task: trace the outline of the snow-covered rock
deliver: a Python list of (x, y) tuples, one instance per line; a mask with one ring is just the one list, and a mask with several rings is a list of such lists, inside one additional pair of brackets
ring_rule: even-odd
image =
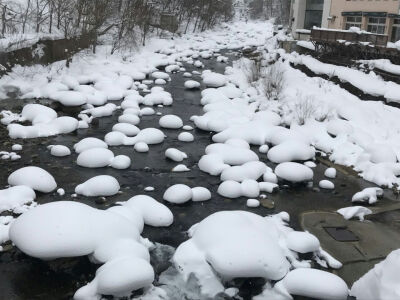
[(144, 142), (148, 145), (158, 144), (163, 142), (165, 137), (163, 132), (161, 130), (154, 128), (145, 128), (140, 131), (136, 136), (132, 138), (133, 143), (135, 144), (140, 142)]
[(134, 150), (140, 153), (144, 153), (149, 151), (149, 146), (144, 142), (139, 142), (134, 145)]
[(247, 179), (258, 180), (267, 170), (267, 166), (263, 162), (257, 161), (252, 161), (244, 164), (240, 166), (235, 166), (224, 169), (221, 174), (221, 180), (224, 181), (231, 180), (235, 181), (242, 182)]
[(352, 206), (350, 207), (342, 208), (336, 211), (340, 214), (347, 220), (348, 220), (354, 217), (358, 217), (360, 221), (363, 221), (365, 216), (373, 213), (372, 212), (370, 209), (362, 206)]
[(361, 191), (356, 193), (352, 198), (352, 202), (366, 202), (370, 204), (373, 204), (377, 202), (379, 198), (383, 196), (383, 189), (375, 187), (371, 187), (369, 188), (365, 188), (365, 189)]
[(52, 145), (50, 146), (49, 147), (51, 156), (52, 155), (58, 157), (63, 157), (67, 156), (71, 154), (71, 152), (69, 148), (63, 145)]
[(108, 146), (104, 141), (97, 138), (89, 137), (81, 140), (77, 143), (74, 146), (75, 151), (76, 153), (80, 153), (86, 150), (94, 148), (108, 148)]
[(187, 81), (186, 81), (184, 85), (186, 89), (195, 89), (199, 88), (201, 84), (198, 82), (193, 80), (189, 80)]
[(176, 162), (181, 162), (185, 159), (187, 158), (187, 154), (177, 149), (173, 148), (170, 148), (166, 150), (165, 153), (166, 158), (168, 158)]
[(187, 132), (183, 132), (178, 135), (178, 140), (184, 142), (192, 142), (194, 141), (194, 137), (191, 133)]
[(36, 195), (33, 189), (27, 186), (22, 185), (20, 186), (13, 186), (3, 190), (0, 190), (0, 213), (4, 211), (17, 209), (26, 204), (30, 203), (34, 201), (36, 197)]
[(163, 199), (171, 203), (178, 204), (182, 204), (191, 200), (193, 195), (192, 190), (191, 188), (186, 185), (182, 184), (177, 184), (168, 188), (165, 192), (163, 196)]
[(246, 202), (247, 207), (255, 208), (260, 206), (260, 201), (256, 199), (248, 199)]
[(180, 164), (176, 166), (172, 169), (172, 172), (187, 172), (191, 170), (187, 167), (187, 166), (183, 164)]
[(287, 245), (289, 249), (299, 253), (307, 253), (314, 252), (319, 250), (320, 246), (319, 240), (313, 235), (307, 232), (293, 231), (287, 235), (286, 240)]
[(53, 176), (45, 170), (41, 168), (34, 166), (27, 166), (29, 167), (24, 167), (17, 170), (12, 173), (8, 178), (8, 183), (12, 186), (26, 186), (31, 188), (34, 190), (45, 193), (49, 193), (56, 189), (57, 185), (55, 180)]
[(107, 175), (100, 175), (92, 178), (83, 183), (78, 185), (75, 189), (75, 193), (83, 195), (88, 197), (107, 196), (111, 196), (117, 194), (120, 188), (118, 181), (114, 177)]
[(209, 71), (204, 71), (202, 75), (203, 82), (207, 87), (216, 88), (224, 86), (227, 82), (227, 80), (225, 76), (220, 74)]
[(70, 133), (78, 129), (79, 123), (77, 119), (67, 116), (63, 116), (52, 120), (46, 123), (37, 123), (31, 126), (28, 125), (26, 126), (19, 124), (9, 124), (7, 127), (10, 137), (14, 139), (19, 138), (24, 139), (29, 138), (47, 137), (61, 134), (65, 134)]
[(284, 279), (278, 282), (274, 287), (280, 294), (287, 297), (283, 299), (293, 299), (291, 295), (310, 297), (314, 299), (333, 300), (346, 300), (348, 296), (348, 288), (346, 283), (338, 276), (328, 272), (309, 268), (299, 268), (289, 272)]
[(192, 188), (192, 201), (196, 202), (200, 202), (210, 200), (211, 198), (211, 193), (207, 188), (201, 187), (196, 187)]
[(258, 197), (260, 193), (260, 188), (259, 183), (255, 180), (249, 179), (245, 179), (240, 183), (236, 181), (229, 180), (222, 182), (218, 188), (218, 194), (224, 197), (231, 198), (237, 198), (242, 196), (252, 198)]
[(114, 154), (111, 150), (104, 148), (91, 148), (86, 150), (85, 150), (80, 153), (77, 158), (77, 164), (80, 166), (90, 168), (99, 168), (109, 166), (114, 158)]
[(19, 249), (28, 255), (42, 259), (49, 260), (64, 257), (72, 257), (90, 255), (92, 260), (103, 265), (97, 270), (96, 275), (92, 281), (78, 290), (73, 299), (96, 299), (105, 294), (118, 296), (129, 295), (132, 291), (150, 286), (154, 279), (154, 271), (150, 264), (150, 258), (147, 247), (140, 235), (144, 224), (155, 226), (169, 226), (173, 220), (172, 212), (166, 207), (149, 196), (136, 196), (118, 206), (113, 207), (107, 210), (99, 210), (77, 202), (62, 201), (45, 204), (32, 209), (22, 215), (10, 225), (10, 239)]
[(279, 234), (273, 220), (243, 211), (221, 211), (213, 214), (194, 226), (189, 231), (190, 239), (179, 246), (173, 257), (173, 262), (186, 281), (192, 273), (198, 278), (202, 293), (212, 298), (225, 289), (219, 278), (263, 277), (269, 280), (279, 280), (285, 276), (290, 266), (285, 256), (284, 251), (279, 244)]
[(182, 127), (183, 126), (183, 122), (181, 118), (175, 115), (166, 115), (162, 117), (161, 117), (159, 121), (160, 128), (161, 127), (169, 129), (178, 129)]
[(313, 178), (313, 171), (308, 167), (302, 164), (297, 163), (293, 162), (286, 162), (279, 164), (275, 169), (275, 174), (280, 178), (287, 181), (295, 183), (307, 181), (311, 181)]
[(114, 125), (112, 129), (113, 131), (117, 131), (122, 133), (126, 135), (127, 136), (136, 136), (140, 131), (140, 129), (134, 125), (129, 123), (118, 123)]
[(296, 141), (289, 140), (271, 148), (268, 152), (268, 159), (275, 163), (279, 163), (293, 161), (303, 161), (311, 159), (314, 159), (315, 155), (315, 149), (307, 144)]
[(337, 173), (335, 168), (329, 168), (325, 170), (324, 175), (329, 178), (333, 178), (332, 179), (336, 178)]
[(334, 182), (333, 184), (331, 181), (327, 180), (321, 180), (319, 183), (319, 187), (323, 189), (327, 189), (331, 190), (335, 188)]

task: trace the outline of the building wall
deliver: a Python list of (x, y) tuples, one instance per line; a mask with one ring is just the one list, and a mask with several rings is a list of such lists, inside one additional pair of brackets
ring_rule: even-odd
[[(337, 29), (345, 29), (346, 17), (342, 16), (342, 12), (385, 12), (391, 14), (400, 14), (400, 0), (334, 0), (331, 2), (331, 6), (330, 13), (331, 19), (328, 23), (328, 28)], [(390, 35), (390, 31), (392, 23), (392, 19), (387, 17), (386, 22), (386, 27), (385, 34)], [(368, 19), (364, 16), (362, 19), (362, 29), (367, 29), (367, 25)]]
[(291, 24), (292, 32), (295, 33), (297, 29), (304, 29), (305, 12), (306, 8), (306, 0), (293, 0), (292, 3), (292, 22)]

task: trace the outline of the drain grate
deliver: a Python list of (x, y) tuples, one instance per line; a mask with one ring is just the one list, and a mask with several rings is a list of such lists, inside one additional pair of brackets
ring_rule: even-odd
[(359, 238), (351, 231), (346, 227), (324, 227), (324, 229), (331, 237), (337, 241), (344, 242), (352, 242), (359, 241)]

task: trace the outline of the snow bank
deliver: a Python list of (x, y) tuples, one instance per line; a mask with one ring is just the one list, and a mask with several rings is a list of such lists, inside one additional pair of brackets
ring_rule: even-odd
[(395, 250), (388, 255), (385, 260), (375, 265), (373, 269), (368, 272), (354, 283), (350, 291), (350, 295), (360, 300), (379, 299), (396, 299), (400, 298), (400, 291), (398, 288), (398, 270), (400, 266), (400, 250)]

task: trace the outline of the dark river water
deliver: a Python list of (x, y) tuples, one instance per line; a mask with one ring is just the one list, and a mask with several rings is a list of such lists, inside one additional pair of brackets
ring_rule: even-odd
[[(298, 217), (302, 212), (315, 210), (332, 211), (351, 205), (350, 200), (352, 195), (368, 185), (356, 176), (349, 176), (338, 172), (338, 176), (334, 181), (336, 187), (335, 191), (321, 191), (317, 188), (319, 180), (323, 179), (323, 173), (327, 167), (319, 162), (315, 170), (314, 188), (309, 186), (283, 187), (276, 193), (268, 195), (267, 207), (251, 208), (246, 207), (246, 197), (230, 200), (220, 197), (216, 192), (220, 182), (219, 177), (214, 177), (200, 171), (197, 164), (207, 145), (211, 143), (212, 133), (197, 130), (193, 130), (195, 141), (191, 143), (178, 142), (177, 137), (181, 130), (163, 130), (167, 137), (163, 144), (150, 146), (149, 153), (137, 153), (130, 147), (111, 147), (115, 155), (124, 154), (132, 159), (132, 166), (126, 170), (118, 170), (110, 168), (94, 169), (83, 168), (76, 165), (76, 154), (63, 158), (56, 158), (51, 156), (46, 146), (53, 144), (62, 144), (72, 149), (73, 144), (86, 137), (97, 137), (102, 139), (106, 133), (110, 132), (122, 111), (118, 110), (113, 116), (98, 119), (89, 129), (79, 130), (72, 134), (42, 139), (24, 140), (9, 140), (5, 126), (0, 126), (1, 150), (10, 151), (12, 143), (21, 143), (24, 147), (19, 161), (0, 161), (0, 188), (7, 186), (7, 177), (13, 171), (27, 165), (39, 166), (49, 171), (55, 178), (59, 187), (65, 188), (66, 194), (62, 197), (55, 193), (37, 195), (37, 202), (41, 204), (54, 201), (70, 200), (76, 186), (94, 176), (106, 174), (114, 176), (120, 182), (122, 194), (108, 198), (103, 204), (101, 199), (78, 196), (75, 200), (103, 210), (118, 201), (125, 201), (134, 195), (147, 194), (160, 201), (164, 192), (169, 186), (179, 183), (195, 186), (203, 186), (211, 190), (213, 196), (210, 201), (197, 203), (192, 202), (182, 205), (165, 204), (171, 209), (174, 215), (174, 223), (168, 228), (158, 228), (146, 227), (142, 235), (154, 242), (175, 247), (187, 239), (186, 231), (193, 225), (214, 212), (225, 210), (245, 210), (264, 215), (286, 211), (291, 215), (291, 227), (301, 230)], [(6, 251), (0, 253), (0, 299), (20, 300), (33, 299), (71, 299), (75, 291), (87, 281), (93, 278), (97, 266), (90, 263), (86, 257), (45, 262), (26, 256), (16, 248), (6, 247)], [(179, 73), (171, 75), (172, 79), (165, 87), (173, 96), (174, 100), (172, 107), (154, 108), (163, 114), (175, 114), (181, 117), (185, 124), (193, 125), (189, 120), (192, 115), (201, 115), (202, 111), (200, 90), (189, 91), (184, 89), (184, 83), (187, 79)], [(172, 173), (171, 169), (178, 164), (168, 160), (164, 156), (165, 149), (175, 147), (187, 153), (189, 158), (184, 162), (192, 171), (181, 173)], [(240, 282), (242, 296), (246, 299), (260, 292), (257, 280)], [(17, 99), (10, 99), (0, 102), (0, 108), (19, 112), (24, 102)], [(139, 128), (158, 127), (159, 116), (142, 116)], [(165, 255), (163, 261), (153, 255), (153, 265), (158, 274), (169, 266), (168, 259), (170, 255)], [(222, 73), (226, 65), (213, 59), (204, 61), (206, 68)], [(66, 109), (52, 103), (51, 106), (61, 114), (76, 116), (80, 109)], [(259, 154), (260, 160), (267, 162), (266, 155), (258, 152), (256, 147), (252, 149)], [(156, 190), (148, 193), (143, 191), (146, 186), (153, 186)], [(192, 71), (194, 67), (186, 65), (188, 71)], [(201, 81), (199, 76), (194, 76), (194, 80)], [(227, 54), (234, 60), (235, 56)]]

